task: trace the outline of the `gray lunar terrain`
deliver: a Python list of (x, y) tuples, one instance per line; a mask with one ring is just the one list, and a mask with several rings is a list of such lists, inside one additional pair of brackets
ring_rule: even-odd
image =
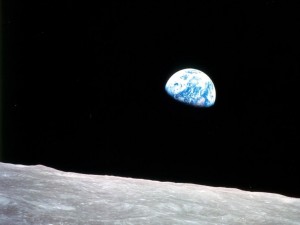
[(0, 163), (0, 225), (25, 225), (29, 224), (42, 225), (121, 225), (129, 224), (138, 225), (157, 225), (161, 224), (174, 225), (179, 224), (190, 225), (220, 225), (224, 224), (229, 225), (245, 224), (258, 225), (262, 224), (275, 225), (300, 225), (300, 199), (272, 193), (254, 192), (243, 191), (238, 189), (206, 186), (187, 183), (174, 183), (112, 176), (83, 174), (61, 171), (41, 165), (29, 166)]

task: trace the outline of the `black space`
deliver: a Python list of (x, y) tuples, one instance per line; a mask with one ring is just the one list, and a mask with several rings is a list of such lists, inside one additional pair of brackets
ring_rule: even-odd
[[(300, 60), (299, 9), (296, 5), (283, 0), (241, 1), (224, 1), (206, 0), (177, 2), (173, 1), (106, 1), (60, 1), (50, 0), (28, 1), (7, 0), (2, 2), (2, 71), (3, 141), (2, 162), (28, 165), (41, 164), (61, 170), (92, 174), (125, 176), (166, 181), (187, 182), (205, 185), (231, 187), (254, 191), (273, 192), (300, 198), (299, 129), (299, 92)], [(176, 102), (165, 93), (164, 86), (169, 77), (178, 70), (189, 67), (201, 70), (209, 75), (216, 86), (217, 97), (215, 106), (205, 109), (195, 108)]]

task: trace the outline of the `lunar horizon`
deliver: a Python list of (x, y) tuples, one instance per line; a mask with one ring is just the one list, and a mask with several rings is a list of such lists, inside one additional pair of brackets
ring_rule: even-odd
[(230, 225), (247, 224), (295, 225), (300, 223), (300, 199), (288, 197), (279, 194), (258, 192), (243, 191), (235, 188), (215, 187), (185, 183), (163, 182), (125, 177), (98, 175), (92, 175), (61, 171), (41, 165), (27, 165), (0, 163), (0, 224), (29, 225), (34, 224), (95, 225), (102, 224), (107, 225), (128, 224), (135, 225), (146, 224), (150, 225), (165, 224), (181, 225), (218, 224)]

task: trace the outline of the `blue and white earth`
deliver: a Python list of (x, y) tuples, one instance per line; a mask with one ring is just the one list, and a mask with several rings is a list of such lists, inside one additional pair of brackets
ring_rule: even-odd
[(215, 104), (216, 96), (216, 92), (215, 87), (212, 81), (209, 76), (199, 70), (195, 69), (187, 68), (189, 69), (184, 69), (177, 72), (170, 77), (165, 86), (165, 89), (168, 94), (176, 100), (193, 106), (200, 107), (210, 107)]

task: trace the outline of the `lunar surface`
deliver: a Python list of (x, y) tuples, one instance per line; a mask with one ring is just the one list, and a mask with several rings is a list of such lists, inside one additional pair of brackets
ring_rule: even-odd
[(198, 107), (210, 107), (215, 104), (216, 96), (216, 92), (214, 84), (209, 76), (199, 70), (188, 68), (190, 69), (184, 69), (177, 72), (169, 78), (166, 84), (165, 89), (168, 94), (175, 99), (183, 103)]
[(231, 188), (205, 186), (196, 184), (164, 182), (113, 176), (81, 174), (61, 171), (41, 165), (30, 166), (0, 163), (0, 225), (26, 225), (30, 224), (39, 225), (127, 225), (175, 225), (179, 224), (186, 225), (261, 225), (265, 224), (274, 225), (300, 225), (300, 199), (288, 197), (273, 193), (249, 192)]

